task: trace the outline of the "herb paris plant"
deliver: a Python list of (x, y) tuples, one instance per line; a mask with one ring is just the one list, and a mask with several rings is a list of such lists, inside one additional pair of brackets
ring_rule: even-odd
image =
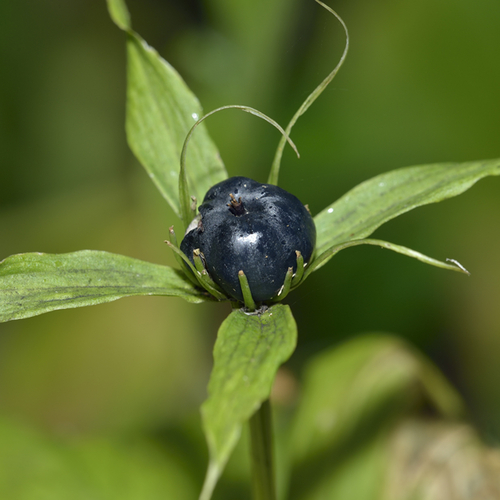
[[(191, 302), (221, 300), (241, 283), (234, 274), (242, 266), (235, 264), (227, 277), (217, 277), (218, 259), (224, 259), (220, 249), (203, 240), (217, 223), (208, 221), (208, 214), (202, 222), (207, 234), (197, 227), (191, 241), (181, 245), (196, 265), (192, 253), (199, 248), (206, 260), (208, 275), (203, 276), (204, 265), (194, 267), (195, 283), (188, 273), (105, 252), (85, 251), (62, 255), (24, 254), (6, 258), (0, 265), (0, 318), (4, 321), (28, 317), (54, 310), (101, 303), (132, 295), (160, 295), (181, 297)], [(187, 159), (188, 167), (180, 178), (177, 166), (185, 137), (202, 115), (201, 106), (172, 67), (166, 62), (133, 31), (125, 4), (118, 0), (108, 0), (108, 7), (115, 23), (126, 32), (129, 61), (127, 111), (127, 136), (131, 147), (165, 198), (187, 225), (191, 197), (201, 200), (210, 194), (215, 185), (230, 182), (214, 145), (202, 123), (194, 135)], [(312, 245), (293, 241), (297, 232), (286, 235), (285, 244), (291, 246), (274, 281), (280, 284), (261, 294), (247, 271), (251, 298), (265, 301), (274, 297), (284, 283), (289, 266), (296, 272), (298, 259), (294, 252), (299, 249), (307, 266), (302, 281), (343, 248), (363, 244), (379, 245), (438, 266), (463, 272), (461, 267), (432, 259), (410, 249), (382, 241), (365, 239), (388, 220), (419, 206), (440, 201), (463, 192), (484, 176), (500, 174), (500, 159), (470, 163), (429, 165), (396, 170), (367, 181), (358, 186), (314, 217), (317, 234), (316, 251), (311, 261)], [(296, 339), (296, 326), (288, 306), (269, 302), (270, 308), (260, 315), (247, 315), (238, 304), (221, 326), (214, 351), (214, 367), (209, 386), (209, 397), (203, 407), (204, 426), (210, 451), (210, 463), (203, 498), (209, 497), (240, 434), (242, 426), (268, 397), (276, 370), (293, 352)], [(348, 46), (338, 66), (304, 103), (286, 129), (271, 170), (267, 189), (276, 191), (281, 153), (284, 143), (296, 121), (333, 78), (345, 57)], [(232, 184), (228, 193), (221, 198), (219, 206), (236, 218), (239, 193)], [(296, 209), (308, 222), (304, 225), (311, 241), (313, 228), (301, 204)], [(283, 237), (277, 234), (273, 251), (277, 254)], [(222, 287), (223, 293), (213, 286), (207, 279), (212, 279)], [(251, 267), (259, 269), (260, 252)], [(241, 302), (243, 296), (236, 292), (233, 298)], [(230, 193), (235, 197), (235, 204), (231, 203)], [(241, 195), (244, 209), (247, 199)]]

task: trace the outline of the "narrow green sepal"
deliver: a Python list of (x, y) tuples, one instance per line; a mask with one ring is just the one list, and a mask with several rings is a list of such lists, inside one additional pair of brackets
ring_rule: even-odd
[(284, 282), (280, 290), (277, 295), (273, 300), (274, 302), (278, 302), (282, 300), (287, 296), (290, 291), (293, 277), (293, 267), (289, 267), (285, 276)]
[(199, 275), (197, 276), (198, 280), (202, 283), (204, 287), (210, 289), (210, 292), (216, 296), (219, 300), (223, 300), (227, 298), (221, 288), (215, 283), (205, 267), (204, 257), (200, 249), (195, 249), (193, 252), (193, 258), (195, 265), (196, 271), (197, 269)]
[(422, 262), (438, 267), (463, 273), (463, 274), (470, 275), (469, 271), (455, 259), (445, 259), (452, 264), (434, 259), (414, 250), (403, 246), (380, 240), (372, 239), (361, 239), (348, 241), (334, 246), (317, 256), (305, 272), (303, 279), (305, 279), (313, 272), (341, 250), (358, 245), (370, 245), (377, 246), (388, 249), (393, 251), (416, 259)]
[(173, 242), (165, 240), (165, 243), (171, 248), (175, 255), (181, 259), (181, 261), (185, 263), (190, 268), (192, 272), (195, 276), (197, 275), (197, 271), (194, 266), (184, 253), (176, 246)]
[[(188, 278), (193, 284), (198, 285), (198, 281), (190, 272), (186, 272), (184, 264), (184, 260), (182, 258), (178, 253), (174, 252), (175, 258), (180, 268)], [(174, 230), (174, 226), (169, 227), (169, 238), (170, 242), (173, 246), (178, 247), (177, 237)], [(167, 243), (167, 241), (164, 242)]]
[(297, 286), (300, 282), (303, 276), (304, 272), (304, 259), (300, 251), (296, 250), (297, 260), (297, 266), (296, 270), (295, 275), (293, 275), (291, 284), (292, 288)]
[[(178, 242), (174, 228), (173, 224), (172, 226), (169, 227), (169, 239), (172, 244), (176, 246), (178, 246)], [(182, 259), (181, 260), (182, 262)]]
[(220, 288), (213, 280), (206, 269), (203, 269), (200, 273), (199, 280), (203, 283), (205, 288), (209, 290), (211, 294), (215, 296), (218, 300), (222, 301), (223, 300), (227, 300), (227, 296), (225, 294)]
[[(197, 285), (202, 287), (218, 300), (226, 300), (227, 298), (225, 295), (215, 288), (215, 284), (211, 279), (207, 280), (194, 266), (185, 254), (175, 245), (169, 241), (165, 241), (169, 247), (173, 250), (175, 254), (179, 255), (182, 260), (188, 265), (197, 281)], [(207, 276), (206, 270), (204, 270)]]
[(254, 311), (256, 308), (255, 302), (252, 296), (249, 284), (245, 274), (242, 269), (238, 272), (238, 276), (244, 300), (245, 306), (249, 311)]
[(203, 260), (202, 255), (203, 255), (200, 249), (197, 249), (193, 250), (193, 258), (195, 267), (197, 271), (201, 273), (205, 270), (206, 270)]

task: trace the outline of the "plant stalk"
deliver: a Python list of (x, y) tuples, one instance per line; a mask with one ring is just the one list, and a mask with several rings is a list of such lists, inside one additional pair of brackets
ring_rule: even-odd
[(252, 474), (253, 500), (276, 500), (276, 494), (274, 470), (273, 455), (273, 437), (271, 407), (269, 399), (267, 399), (251, 418), (249, 422), (250, 426), (251, 450)]

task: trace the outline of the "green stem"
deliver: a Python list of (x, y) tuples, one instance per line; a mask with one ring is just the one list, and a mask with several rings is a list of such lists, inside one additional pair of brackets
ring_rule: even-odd
[(250, 419), (251, 452), (252, 468), (252, 477), (254, 500), (276, 500), (275, 480), (274, 476), (273, 455), (273, 436), (271, 416), (271, 406), (268, 398)]

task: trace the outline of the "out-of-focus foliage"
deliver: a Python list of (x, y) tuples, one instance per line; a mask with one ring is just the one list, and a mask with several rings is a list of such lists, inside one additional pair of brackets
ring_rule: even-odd
[(471, 427), (460, 422), (464, 409), (455, 391), (429, 361), (396, 338), (378, 333), (359, 337), (339, 347), (326, 350), (309, 362), (304, 373), (304, 385), (292, 427), (292, 435), (287, 448), (292, 462), (288, 499), (303, 499), (424, 500), (453, 500), (457, 498), (496, 498), (500, 490), (500, 451), (484, 447)]
[(0, 422), (0, 490), (3, 498), (30, 500), (38, 498), (50, 498), (54, 500), (98, 498), (104, 500), (120, 499), (133, 500), (141, 498), (156, 500), (171, 498), (190, 500), (197, 494), (192, 479), (174, 453), (170, 453), (145, 440), (134, 439), (118, 444), (102, 438), (82, 442), (76, 441), (64, 444), (49, 440), (46, 436), (2, 418)]
[[(175, 265), (164, 244), (168, 226), (179, 222), (127, 150), (124, 131), (125, 82), (123, 36), (110, 22), (104, 2), (45, 0), (38, 2), (8, 0), (0, 3), (0, 218), (0, 257), (25, 251), (68, 252), (91, 247), (163, 264)], [(402, 6), (393, 2), (331, 2), (350, 28), (352, 44), (347, 62), (332, 85), (297, 124), (292, 135), (301, 152), (300, 160), (285, 152), (279, 183), (310, 206), (313, 215), (367, 177), (407, 165), (498, 157), (500, 6), (491, 0), (435, 3), (428, 0)], [(472, 272), (471, 278), (444, 272), (372, 247), (342, 252), (289, 298), (299, 325), (299, 347), (289, 365), (296, 375), (309, 355), (357, 332), (374, 329), (395, 331), (429, 353), (456, 383), (482, 433), (495, 442), (500, 438), (500, 316), (497, 304), (500, 295), (498, 179), (488, 179), (457, 199), (409, 213), (385, 226), (375, 236), (415, 248), (438, 258), (455, 257)], [(179, 435), (179, 421), (195, 414), (205, 392), (211, 348), (217, 327), (228, 312), (227, 306), (188, 305), (179, 299), (132, 298), (90, 309), (66, 311), (0, 326), (0, 412), (64, 435), (118, 434), (159, 430), (169, 448), (182, 448), (201, 485), (204, 443), (191, 429)], [(129, 1), (135, 28), (180, 71), (207, 111), (221, 105), (238, 103), (256, 107), (285, 125), (307, 94), (336, 63), (343, 47), (342, 31), (315, 3), (304, 0), (237, 2), (227, 0), (143, 2)], [(208, 126), (231, 175), (242, 174), (265, 181), (276, 143), (276, 133), (241, 112), (215, 116)], [(241, 469), (230, 465), (219, 492), (243, 499)], [(359, 456), (380, 456), (376, 442)]]

